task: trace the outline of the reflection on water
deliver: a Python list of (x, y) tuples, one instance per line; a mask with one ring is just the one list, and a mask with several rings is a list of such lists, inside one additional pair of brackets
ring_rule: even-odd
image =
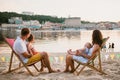
[[(65, 32), (61, 31), (60, 33), (60, 31), (56, 32), (42, 32), (42, 36), (43, 35), (41, 39), (35, 41), (37, 42), (33, 45), (40, 51), (55, 52), (62, 53), (60, 52), (65, 52), (69, 49), (73, 49), (74, 50), (80, 48), (82, 48), (86, 42), (91, 42), (91, 40), (92, 30), (88, 30), (90, 31), (69, 31)], [(108, 49), (108, 44), (113, 42), (115, 44), (115, 48), (114, 50), (115, 52), (119, 52), (120, 50), (119, 48), (120, 44), (119, 39), (120, 41), (120, 31), (114, 30), (102, 30), (103, 37), (105, 37), (109, 36), (111, 38), (107, 41), (106, 45)]]
[[(44, 32), (44, 31), (39, 34), (41, 34), (41, 38), (39, 39), (45, 39), (56, 40), (61, 37), (61, 38), (66, 37), (69, 39), (73, 38), (74, 37), (78, 38), (77, 37), (79, 38), (80, 36), (80, 31), (50, 31)], [(37, 33), (37, 35), (38, 35), (38, 34)]]

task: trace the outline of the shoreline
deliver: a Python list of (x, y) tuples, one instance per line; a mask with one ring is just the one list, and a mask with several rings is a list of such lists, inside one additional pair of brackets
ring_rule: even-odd
[[(47, 71), (46, 67), (44, 72), (37, 73), (37, 71), (32, 67), (29, 68), (31, 69), (33, 73), (38, 74), (40, 75), (34, 77), (29, 74), (25, 69), (26, 68), (22, 68), (14, 72), (6, 74), (2, 74), (8, 70), (9, 63), (11, 50), (10, 49), (7, 45), (2, 45), (4, 46), (0, 47), (0, 78), (1, 78), (0, 80), (17, 80), (15, 79), (20, 80), (119, 80), (120, 78), (119, 73), (120, 75), (120, 56), (115, 56), (116, 55), (119, 54), (120, 54), (119, 52), (115, 52), (107, 53), (102, 52), (102, 65), (103, 71), (107, 73), (107, 75), (102, 75), (99, 73), (91, 69), (87, 68), (84, 69), (82, 73), (78, 76), (75, 75), (71, 73), (63, 73), (63, 71), (65, 68), (65, 55), (67, 54), (63, 53), (51, 53), (50, 52), (49, 57), (51, 64), (52, 68), (55, 69), (60, 69), (61, 71), (62, 72), (54, 73), (48, 73), (48, 69)], [(14, 58), (13, 63), (14, 67), (13, 65), (14, 68), (18, 62), (16, 58)], [(103, 56), (105, 55), (109, 55), (110, 56), (106, 59), (107, 56)], [(40, 67), (40, 64), (37, 64), (37, 67)], [(114, 55), (113, 57), (113, 54), (116, 54)], [(94, 62), (97, 63), (97, 62), (98, 61)]]

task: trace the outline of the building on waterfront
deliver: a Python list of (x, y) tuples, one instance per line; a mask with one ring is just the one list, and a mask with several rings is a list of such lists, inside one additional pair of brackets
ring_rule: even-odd
[(96, 25), (100, 28), (98, 29), (106, 30), (110, 30), (114, 29), (119, 28), (119, 25), (115, 22), (100, 22)]
[(79, 17), (69, 17), (71, 18), (66, 18), (64, 22), (64, 25), (62, 25), (68, 28), (80, 28), (81, 24), (81, 18)]
[(120, 21), (117, 23), (119, 28), (120, 28)]
[(11, 17), (9, 20), (8, 18), (9, 24), (2, 24), (2, 26), (3, 28), (8, 27), (20, 29), (26, 27), (33, 29), (36, 29), (34, 30), (42, 28), (41, 27), (41, 25), (38, 20), (34, 20), (24, 21), (23, 22), (22, 17)]
[(81, 24), (80, 28), (83, 29), (91, 30), (97, 28), (96, 23), (83, 23), (85, 24)]
[(22, 24), (23, 22), (22, 17), (10, 17), (12, 18), (8, 19), (8, 22), (11, 24)]
[(100, 29), (102, 29), (107, 30), (105, 29), (109, 30), (107, 29), (112, 29), (112, 24), (109, 22), (99, 22), (98, 25)]
[(23, 25), (28, 27), (32, 29), (40, 29), (41, 27), (41, 25), (38, 20), (31, 20), (29, 21), (23, 21)]
[(61, 29), (62, 24), (60, 23), (55, 23), (48, 21), (47, 21), (42, 25), (42, 29), (54, 30), (58, 30)]

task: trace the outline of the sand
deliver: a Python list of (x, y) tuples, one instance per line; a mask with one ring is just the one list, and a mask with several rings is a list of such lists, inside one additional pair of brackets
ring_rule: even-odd
[[(29, 67), (36, 76), (32, 76), (27, 72), (25, 68), (22, 68), (14, 72), (10, 73), (4, 74), (8, 69), (8, 68), (10, 57), (11, 50), (10, 49), (7, 45), (0, 45), (0, 80), (120, 80), (120, 57), (116, 57), (115, 55), (120, 53), (116, 52), (106, 52), (108, 53), (102, 52), (103, 56), (102, 54), (102, 67), (104, 72), (108, 74), (107, 75), (103, 75), (98, 72), (96, 72), (96, 71), (89, 68), (85, 68), (83, 72), (78, 76), (77, 76), (72, 73), (64, 73), (63, 71), (65, 68), (65, 57), (66, 53), (56, 54), (58, 53), (53, 53), (49, 54), (52, 68), (55, 69), (60, 69), (61, 71), (62, 72), (52, 73), (48, 73), (48, 70), (46, 69), (42, 72), (38, 73), (33, 67)], [(16, 67), (17, 63), (18, 65), (18, 61), (14, 56), (13, 64), (14, 66), (12, 67)], [(40, 67), (40, 65), (41, 64), (37, 63), (37, 67)], [(109, 55), (109, 58), (106, 58), (105, 55)], [(112, 58), (111, 54), (113, 55), (114, 53), (114, 58)]]

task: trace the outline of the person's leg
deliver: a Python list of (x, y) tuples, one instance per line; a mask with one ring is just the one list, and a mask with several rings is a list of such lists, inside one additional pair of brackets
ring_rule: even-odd
[(56, 72), (51, 68), (49, 58), (47, 53), (45, 52), (40, 53), (43, 55), (43, 61), (47, 68), (48, 68), (49, 72), (49, 73), (54, 72)]
[(41, 69), (40, 70), (41, 72), (44, 71), (44, 67), (46, 67), (45, 62), (44, 64), (44, 60), (41, 60)]
[[(46, 52), (42, 52), (37, 54), (36, 54), (31, 57), (28, 61), (27, 64), (29, 64), (43, 60), (44, 64), (45, 64), (49, 71), (49, 73), (54, 72), (56, 71), (52, 70), (51, 65), (50, 67), (50, 62), (48, 58), (48, 54)], [(42, 64), (42, 66), (43, 66), (43, 65)]]
[(66, 57), (66, 64), (64, 72), (69, 72), (69, 55), (71, 54), (67, 54)]
[(28, 65), (33, 63), (34, 64), (36, 62), (40, 61), (42, 59), (42, 55), (40, 54), (36, 54), (34, 55), (30, 58), (29, 59), (27, 63)]
[[(68, 54), (66, 56), (66, 64), (64, 72), (69, 72), (70, 71), (70, 72), (73, 71), (74, 69), (74, 63), (72, 57), (72, 55)], [(71, 71), (69, 70), (69, 65), (71, 67)]]
[(71, 71), (69, 72), (73, 73), (75, 69), (74, 66), (74, 61), (71, 55), (70, 59), (71, 59), (70, 63)]

